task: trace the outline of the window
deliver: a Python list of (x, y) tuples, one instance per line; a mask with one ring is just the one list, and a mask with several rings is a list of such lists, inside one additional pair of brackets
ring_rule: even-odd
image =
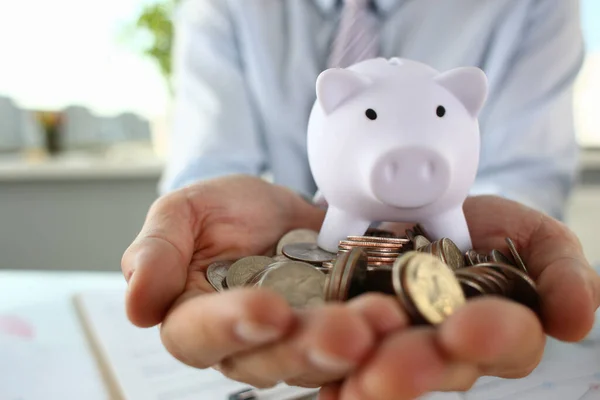
[(153, 60), (142, 55), (140, 37), (131, 32), (143, 6), (149, 0), (113, 0), (91, 1), (69, 0), (19, 0), (0, 4), (0, 48), (2, 53), (0, 65), (0, 96), (10, 97), (19, 107), (29, 109), (59, 111), (69, 106), (84, 106), (100, 117), (111, 117), (124, 112), (132, 112), (148, 120), (153, 128), (162, 123), (168, 106), (168, 89), (158, 67)]
[(600, 114), (597, 109), (600, 104), (600, 26), (597, 24), (600, 19), (600, 2), (596, 0), (581, 0), (582, 28), (586, 42), (587, 52), (586, 60), (575, 87), (575, 98), (574, 105), (576, 125), (578, 138), (582, 147), (587, 148), (595, 148), (600, 147)]
[[(169, 93), (166, 83), (156, 62), (142, 55), (140, 36), (128, 36), (128, 32), (135, 23), (143, 6), (157, 2), (149, 0), (112, 0), (92, 1), (70, 0), (21, 0), (4, 3), (0, 8), (0, 47), (2, 54), (0, 65), (0, 96), (9, 96), (22, 108), (60, 110), (71, 105), (83, 105), (99, 115), (114, 115), (125, 111), (137, 113), (150, 121), (156, 138), (164, 138)], [(588, 50), (587, 60), (576, 87), (575, 111), (578, 137), (583, 147), (600, 147), (600, 114), (596, 109), (600, 103), (600, 29), (596, 21), (600, 20), (600, 0), (581, 0), (582, 22)]]

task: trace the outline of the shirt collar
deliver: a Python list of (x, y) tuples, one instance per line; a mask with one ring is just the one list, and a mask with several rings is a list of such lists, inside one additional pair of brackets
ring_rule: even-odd
[[(396, 5), (401, 1), (399, 0), (374, 0), (375, 4), (376, 4), (377, 8), (383, 12), (388, 12)], [(314, 0), (317, 5), (325, 12), (331, 12), (335, 7), (339, 0)]]

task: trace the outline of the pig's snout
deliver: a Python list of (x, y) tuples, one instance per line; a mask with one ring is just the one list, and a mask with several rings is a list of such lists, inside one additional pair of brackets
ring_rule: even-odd
[(449, 187), (451, 174), (450, 164), (443, 155), (435, 151), (421, 147), (405, 147), (385, 153), (376, 161), (371, 173), (371, 186), (374, 196), (387, 205), (404, 208), (415, 208), (427, 205), (435, 201), (443, 195)]

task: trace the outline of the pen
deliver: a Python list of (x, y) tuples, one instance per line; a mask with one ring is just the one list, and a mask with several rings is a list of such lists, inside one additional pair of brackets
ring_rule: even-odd
[(285, 386), (277, 386), (273, 388), (260, 390), (251, 388), (234, 393), (229, 396), (227, 400), (310, 400), (315, 399), (319, 389), (313, 388), (308, 388), (292, 387), (283, 385)]

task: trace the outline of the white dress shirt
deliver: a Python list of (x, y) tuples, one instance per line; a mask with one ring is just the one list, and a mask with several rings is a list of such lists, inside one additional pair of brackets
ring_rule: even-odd
[[(184, 0), (175, 18), (174, 75), (175, 96), (169, 160), (160, 186), (162, 194), (199, 180), (235, 173), (257, 175), (270, 174), (274, 182), (311, 197), (316, 190), (307, 159), (306, 131), (309, 114), (315, 98), (315, 84), (318, 74), (324, 70), (339, 20), (340, 6), (336, 0)], [(407, 58), (423, 62), (441, 71), (461, 66), (478, 66), (488, 75), (490, 89), (488, 101), (480, 116), (481, 140), (480, 166), (472, 194), (495, 194), (520, 201), (561, 219), (577, 172), (578, 147), (574, 130), (572, 103), (573, 84), (584, 60), (584, 45), (580, 25), (579, 2), (575, 0), (375, 0), (381, 27), (381, 56)]]

